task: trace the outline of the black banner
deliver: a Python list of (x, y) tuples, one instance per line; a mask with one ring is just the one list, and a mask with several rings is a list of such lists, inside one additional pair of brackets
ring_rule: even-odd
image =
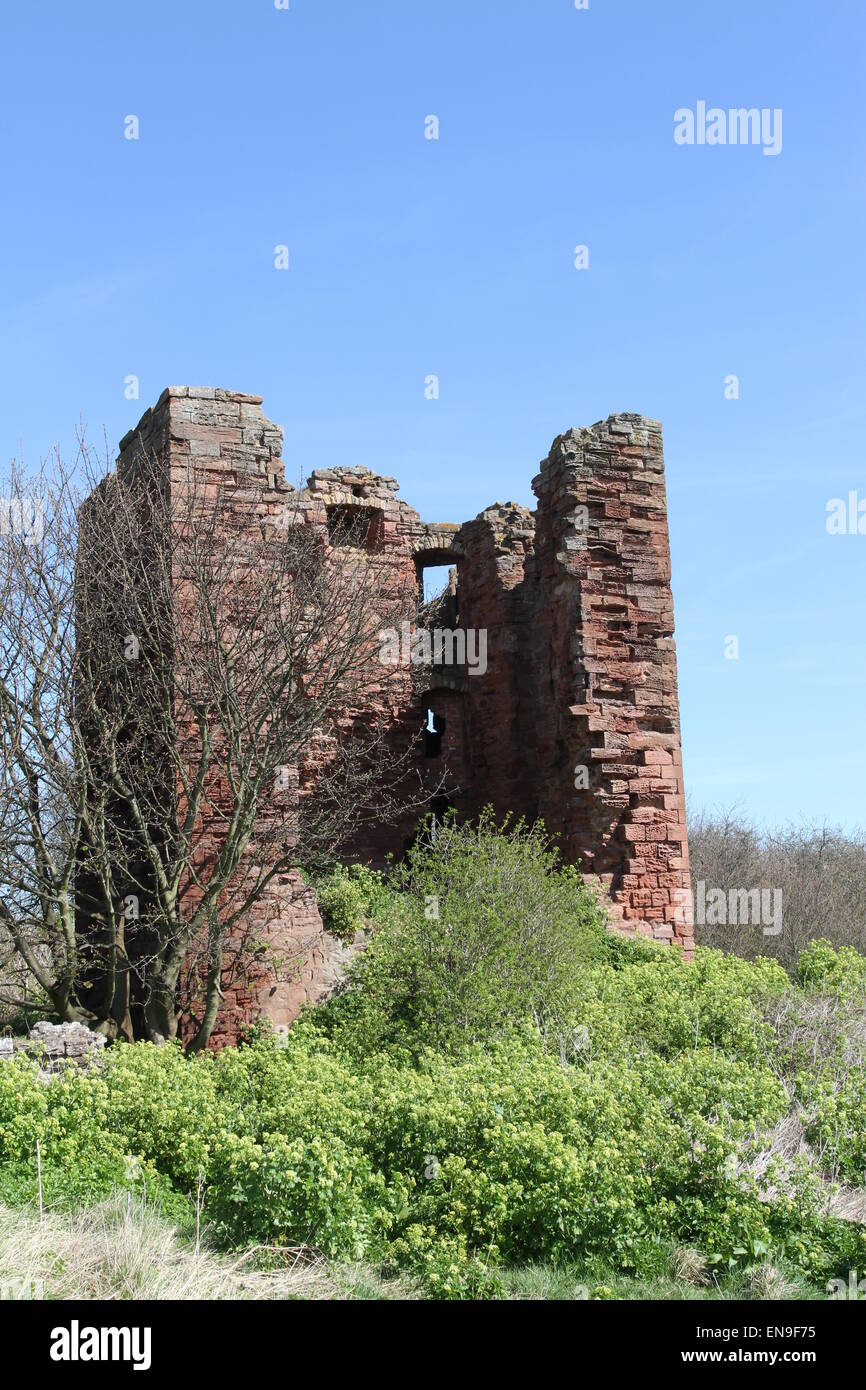
[(413, 1371), (405, 1363), (399, 1377), (463, 1370), (474, 1349), (480, 1368), (512, 1353), (530, 1355), (540, 1369), (564, 1356), (575, 1373), (592, 1365), (595, 1373), (693, 1370), (699, 1378), (707, 1368), (759, 1367), (772, 1373), (806, 1367), (825, 1379), (855, 1361), (862, 1347), (863, 1309), (848, 1305), (857, 1300), (828, 1297), (827, 1301), (778, 1303), (742, 1302), (509, 1302), (461, 1303), (347, 1301), (199, 1303), (109, 1302), (81, 1304), (28, 1300), (0, 1303), (0, 1331), (5, 1357), (23, 1348), (30, 1373), (61, 1383), (71, 1375), (92, 1374), (102, 1368), (146, 1376), (218, 1376), (222, 1385), (230, 1375), (285, 1378), (307, 1372), (306, 1364), (331, 1373), (342, 1364), (355, 1369), (374, 1354), (386, 1377), (403, 1334), (410, 1331), (424, 1355)]

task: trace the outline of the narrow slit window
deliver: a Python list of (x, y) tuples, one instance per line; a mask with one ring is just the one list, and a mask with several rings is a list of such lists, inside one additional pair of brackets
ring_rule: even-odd
[(442, 742), (446, 724), (444, 716), (438, 715), (429, 704), (426, 710), (426, 717), (424, 733), (424, 746), (425, 758), (435, 758), (440, 756), (442, 752)]

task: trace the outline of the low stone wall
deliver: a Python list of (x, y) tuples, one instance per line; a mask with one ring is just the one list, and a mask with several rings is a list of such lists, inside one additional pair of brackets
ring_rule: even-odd
[(26, 1038), (0, 1037), (0, 1060), (10, 1060), (20, 1053), (24, 1053), (39, 1061), (41, 1070), (48, 1072), (60, 1072), (68, 1061), (87, 1068), (100, 1062), (106, 1042), (105, 1036), (93, 1032), (83, 1025), (77, 1023), (57, 1024), (41, 1022), (33, 1026)]

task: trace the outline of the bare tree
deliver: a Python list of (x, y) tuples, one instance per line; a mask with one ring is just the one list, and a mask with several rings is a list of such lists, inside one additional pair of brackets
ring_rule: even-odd
[(71, 469), (56, 455), (30, 477), (20, 464), (11, 464), (5, 481), (0, 546), (0, 921), (0, 1006), (55, 1015), (111, 1031), (115, 964), (123, 942), (104, 940), (102, 953), (103, 1009), (96, 1012), (83, 1001), (79, 988), (80, 958), (76, 933), (75, 882), (86, 842), (90, 847), (88, 865), (94, 892), (104, 889), (103, 914), (111, 899), (111, 863), (98, 852), (105, 847), (104, 825), (97, 796), (87, 796), (89, 755), (97, 750), (86, 744), (72, 710), (72, 693), (76, 683), (75, 600), (77, 513), (81, 497)]
[(705, 890), (720, 889), (725, 894), (764, 888), (780, 894), (781, 932), (771, 935), (764, 933), (760, 924), (737, 922), (723, 924), (696, 923), (696, 939), (700, 943), (752, 958), (762, 954), (776, 958), (788, 969), (794, 968), (799, 953), (814, 937), (826, 937), (836, 946), (850, 945), (863, 952), (866, 947), (866, 834), (857, 830), (847, 831), (824, 824), (794, 824), (774, 829), (756, 827), (738, 807), (727, 812), (693, 814), (688, 827), (693, 890), (703, 881)]
[(4, 592), (0, 637), (4, 666), (0, 713), (4, 723), (3, 812), (16, 829), (15, 853), (4, 853), (0, 899), (11, 949), (34, 988), (6, 996), (129, 1037), (134, 1031), (156, 1040), (177, 1036), (182, 983), (200, 971), (202, 999), (196, 1002), (190, 1048), (205, 1046), (218, 1014), (227, 964), (262, 951), (262, 923), (280, 911), (289, 871), (330, 863), (369, 820), (411, 823), (424, 797), (414, 766), (421, 719), (412, 713), (409, 675), (380, 665), (380, 631), (414, 617), (418, 592), (380, 554), (307, 523), (299, 495), (287, 487), (282, 509), (266, 511), (234, 479), (211, 481), (143, 455), (121, 475), (101, 470), (83, 449), (75, 473), (88, 479), (82, 507), (61, 464), (43, 482), (47, 531), (40, 549), (3, 538)]

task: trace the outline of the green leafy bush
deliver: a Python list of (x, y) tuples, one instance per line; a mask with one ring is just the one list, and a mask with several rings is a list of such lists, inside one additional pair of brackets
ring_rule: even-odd
[(801, 951), (796, 965), (796, 979), (803, 989), (811, 991), (834, 992), (844, 996), (866, 995), (866, 958), (853, 948), (845, 945), (836, 950), (826, 938), (815, 938)]
[(344, 996), (321, 1016), (323, 1028), (332, 1013), (341, 1031), (351, 1021), (354, 1047), (371, 1052), (390, 1046), (416, 1053), (425, 1046), (446, 1047), (492, 1036), (530, 1016), (542, 1026), (554, 1026), (573, 1012), (583, 964), (601, 949), (603, 926), (598, 904), (572, 868), (562, 868), (540, 824), (497, 827), (489, 810), (474, 824), (459, 824), (451, 817), (438, 826), (435, 841), (423, 835), (390, 877), (390, 907), (352, 971), (356, 998), (349, 1004)]
[(215, 1082), (214, 1054), (202, 1054), (201, 1065), (190, 1069), (179, 1046), (163, 1047), (144, 1042), (139, 1044), (119, 1043), (107, 1052), (105, 1081), (109, 1091), (112, 1127), (123, 1134), (127, 1149), (158, 1169), (181, 1191), (195, 1192), (201, 1174), (207, 1170), (210, 1140), (219, 1116)]
[(266, 1133), (260, 1142), (247, 1134), (223, 1133), (217, 1138), (208, 1175), (209, 1189), (208, 1213), (218, 1233), (233, 1244), (259, 1242), (314, 1246), (333, 1258), (360, 1259), (373, 1251), (375, 1234), (383, 1223), (381, 1176), (374, 1175), (366, 1156), (331, 1135), (306, 1139), (278, 1133)]
[(73, 1063), (49, 1082), (40, 1077), (35, 1062), (21, 1055), (0, 1065), (0, 1201), (12, 1204), (38, 1201), (40, 1180), (43, 1200), (46, 1204), (75, 1205), (101, 1198), (119, 1189), (144, 1193), (175, 1213), (184, 1211), (186, 1203), (167, 1177), (139, 1151), (135, 1142), (116, 1121), (112, 1088), (104, 1075), (83, 1075)]
[[(866, 1227), (827, 1215), (827, 1170), (862, 1185), (866, 1158), (866, 1086), (862, 1061), (851, 1045), (792, 1068), (779, 1033), (764, 1018), (791, 1001), (791, 1017), (807, 1016), (823, 988), (851, 998), (863, 969), (854, 954), (814, 942), (793, 983), (777, 964), (700, 949), (692, 966), (670, 948), (608, 936), (576, 875), (561, 869), (541, 833), (517, 826), (501, 835), (487, 818), (473, 832), (446, 825), (435, 845), (421, 844), (388, 882), (365, 871), (343, 876), (365, 899), (364, 915), (378, 924), (348, 992), (302, 1019), (281, 1047), (264, 1037), (240, 1049), (185, 1059), (178, 1046), (116, 1045), (96, 1072), (74, 1069), (48, 1083), (26, 1057), (0, 1065), (0, 1199), (30, 1203), (36, 1195), (36, 1139), (40, 1144), (45, 1201), (59, 1205), (140, 1188), (182, 1216), (202, 1196), (205, 1218), (227, 1246), (311, 1244), (332, 1257), (410, 1270), (436, 1298), (497, 1297), (509, 1270), (525, 1265), (587, 1270), (587, 1286), (613, 1288), (607, 1273), (651, 1280), (663, 1277), (673, 1247), (693, 1248), (720, 1278), (741, 1279), (771, 1258), (817, 1285), (850, 1269), (866, 1269)], [(789, 1115), (793, 1078), (815, 1159), (771, 1157), (773, 1128)]]
[(367, 919), (376, 915), (389, 900), (389, 892), (383, 887), (381, 875), (365, 866), (355, 865), (349, 867), (339, 866), (317, 884), (317, 898), (324, 925), (331, 934), (345, 941), (352, 941), (359, 930), (363, 928)]

